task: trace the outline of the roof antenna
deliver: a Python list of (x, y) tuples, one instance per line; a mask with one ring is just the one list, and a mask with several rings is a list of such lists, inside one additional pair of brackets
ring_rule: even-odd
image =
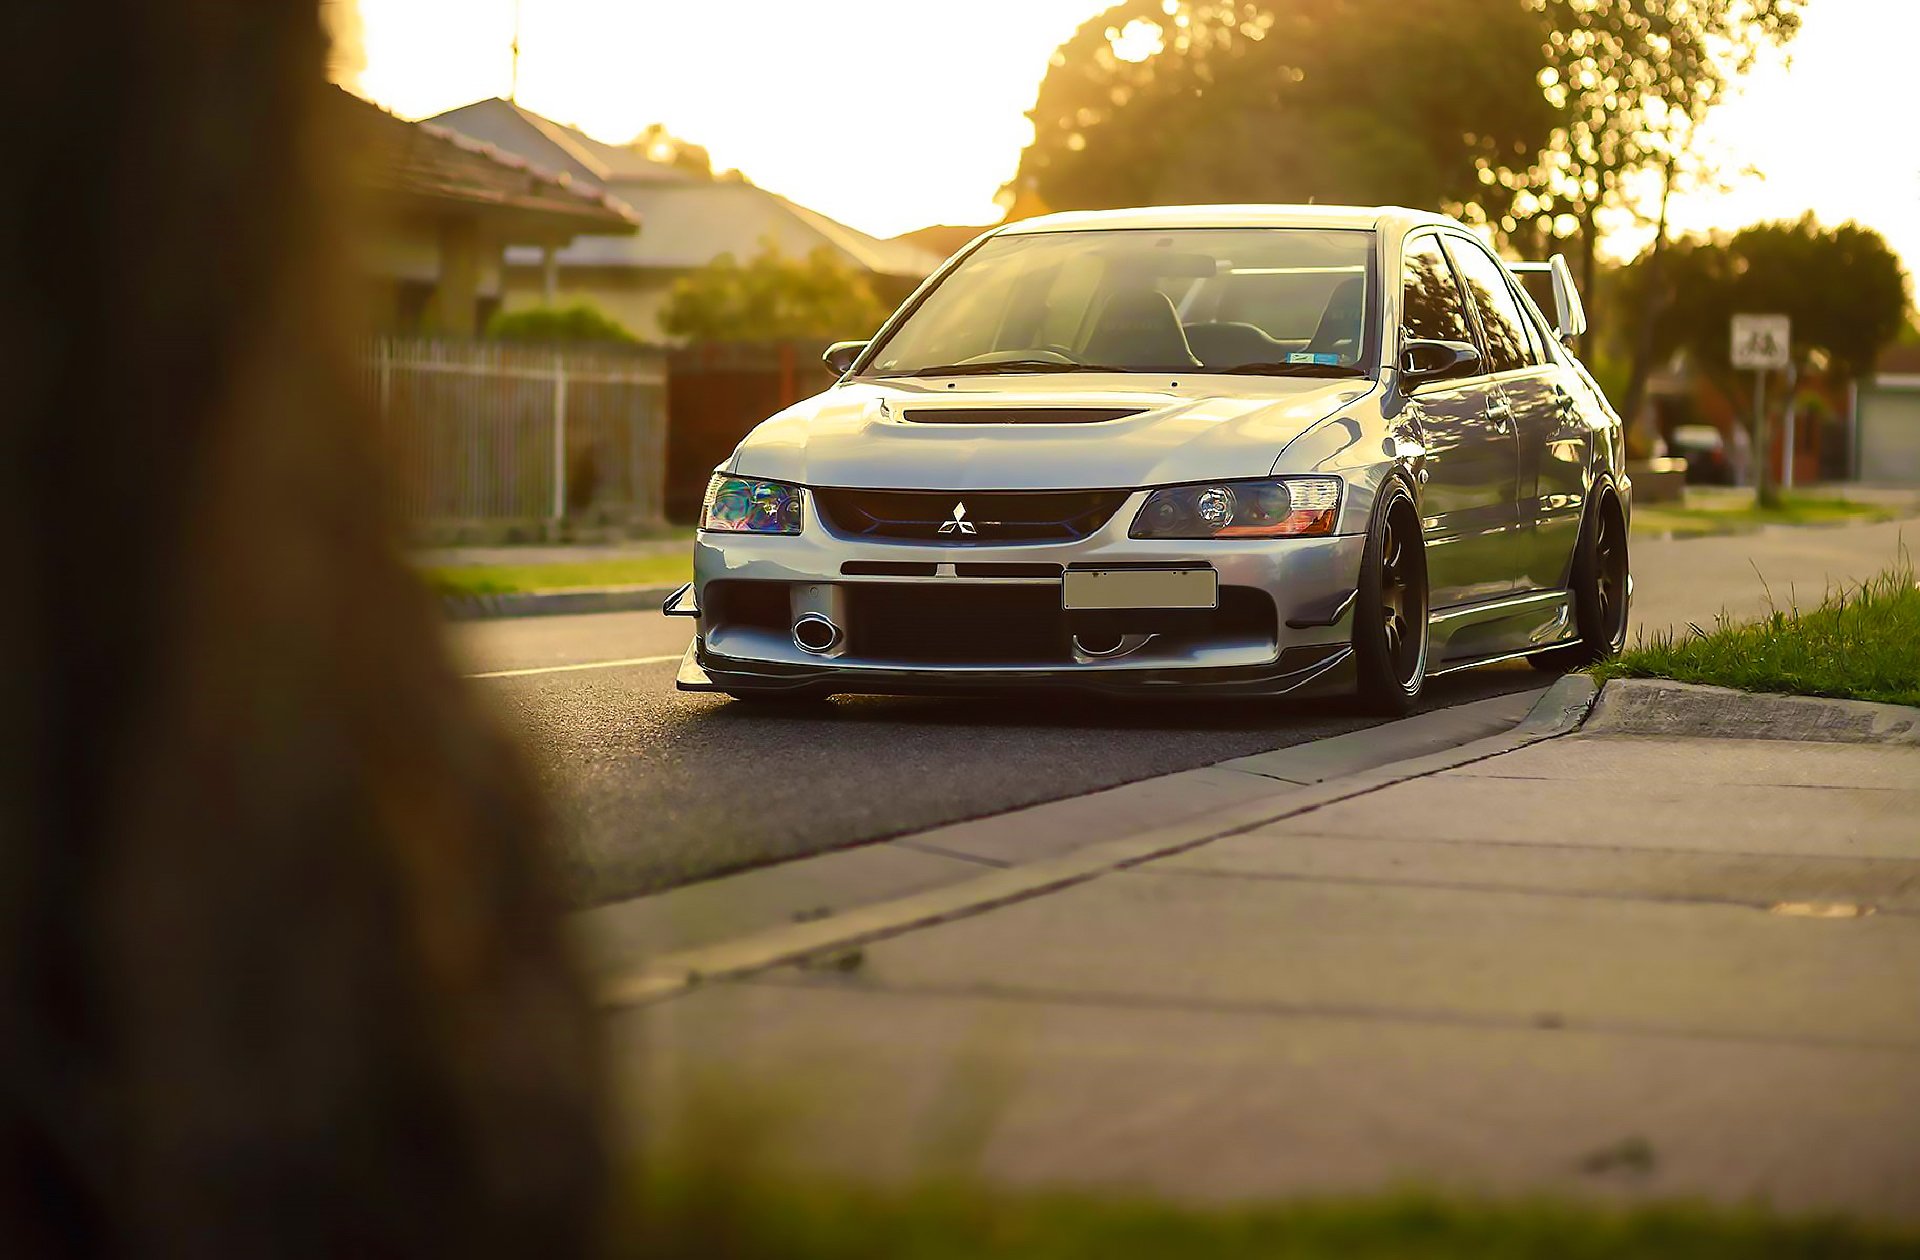
[(515, 0), (514, 9), (514, 23), (511, 47), (511, 75), (509, 101), (517, 104), (517, 92), (519, 76), (521, 19), (522, 0)]

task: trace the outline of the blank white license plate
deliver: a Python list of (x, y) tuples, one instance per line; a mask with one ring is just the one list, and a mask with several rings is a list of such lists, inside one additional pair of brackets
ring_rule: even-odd
[(1063, 586), (1063, 607), (1067, 610), (1179, 609), (1211, 609), (1217, 607), (1217, 573), (1211, 568), (1183, 569), (1076, 569), (1065, 572)]

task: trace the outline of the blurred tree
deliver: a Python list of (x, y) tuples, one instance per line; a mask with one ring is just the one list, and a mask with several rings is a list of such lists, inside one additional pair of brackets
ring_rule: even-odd
[[(1797, 221), (1754, 225), (1724, 240), (1685, 241), (1669, 248), (1660, 268), (1649, 267), (1651, 254), (1627, 276), (1628, 287), (1640, 291), (1652, 283), (1665, 290), (1650, 306), (1660, 310), (1649, 343), (1660, 359), (1684, 348), (1693, 362), (1735, 399), (1747, 392), (1731, 364), (1731, 317), (1737, 313), (1785, 313), (1791, 318), (1793, 358), (1803, 373), (1809, 366), (1825, 368), (1847, 381), (1869, 373), (1881, 349), (1899, 337), (1909, 310), (1909, 281), (1897, 256), (1877, 232), (1852, 224), (1825, 230), (1809, 215)], [(1763, 472), (1758, 482), (1763, 503), (1774, 498), (1771, 478)], [(1755, 433), (1754, 448), (1764, 459), (1762, 434)]]
[[(1723, 380), (1732, 379), (1730, 323), (1734, 313), (1785, 313), (1793, 319), (1793, 353), (1804, 366), (1816, 352), (1843, 378), (1855, 379), (1869, 372), (1880, 351), (1899, 337), (1909, 310), (1908, 278), (1897, 256), (1877, 232), (1852, 223), (1825, 230), (1809, 215), (1797, 221), (1753, 225), (1724, 240), (1683, 241), (1671, 247), (1659, 282), (1667, 286), (1664, 312), (1655, 325), (1655, 352), (1662, 358), (1683, 347), (1698, 366)], [(1643, 270), (1628, 281), (1637, 288), (1648, 281)]]
[(488, 337), (505, 341), (550, 343), (564, 342), (632, 343), (638, 340), (633, 333), (591, 303), (579, 302), (563, 307), (536, 307), (496, 311), (489, 320), (485, 332)]
[(889, 313), (866, 276), (823, 245), (801, 260), (792, 259), (767, 240), (758, 255), (742, 265), (729, 253), (677, 281), (659, 322), (669, 335), (696, 340), (735, 341), (856, 337), (878, 328)]
[(1021, 211), (1213, 202), (1397, 203), (1455, 211), (1475, 221), (1508, 219), (1515, 189), (1490, 173), (1529, 166), (1551, 137), (1556, 114), (1537, 84), (1544, 35), (1541, 16), (1519, 0), (1206, 0), (1125, 0), (1085, 23), (1055, 54), (1031, 113), (1035, 134), (1001, 199)]
[(1700, 122), (1726, 94), (1731, 81), (1751, 68), (1764, 48), (1785, 44), (1798, 32), (1804, 0), (1524, 0), (1544, 18), (1546, 37), (1537, 81), (1559, 117), (1551, 138), (1531, 165), (1488, 168), (1482, 176), (1514, 191), (1509, 232), (1530, 218), (1541, 235), (1576, 239), (1577, 274), (1583, 293), (1594, 290), (1601, 216), (1609, 209), (1625, 208), (1633, 177), (1646, 171), (1659, 181), (1661, 214), (1657, 247), (1665, 242), (1665, 203), (1678, 179), (1710, 177), (1693, 142)]
[(0, 430), (0, 527), (13, 556), (0, 632), (0, 707), (8, 735), (0, 744), (0, 1254), (9, 1257), (578, 1257), (594, 1252), (605, 1204), (596, 1025), (567, 948), (532, 778), (449, 657), (430, 599), (403, 562), (362, 387), (337, 191), (345, 184), (323, 113), (325, 42), (315, 4), (176, 0), (13, 6), (8, 35), (31, 51), (0, 77), (0, 107), (19, 118), (58, 108), (59, 126), (25, 128), (9, 145), (10, 190), (0, 205), (0, 351), (9, 398)]
[(654, 161), (685, 170), (707, 179), (714, 178), (709, 151), (705, 147), (675, 136), (661, 122), (649, 124), (625, 146)]

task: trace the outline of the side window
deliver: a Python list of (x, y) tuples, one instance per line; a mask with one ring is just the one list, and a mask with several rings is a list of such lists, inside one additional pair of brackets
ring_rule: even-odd
[(1536, 360), (1525, 327), (1524, 316), (1508, 284), (1504, 270), (1485, 249), (1475, 242), (1456, 237), (1449, 242), (1448, 250), (1458, 266), (1462, 280), (1469, 293), (1486, 338), (1490, 371), (1501, 372), (1532, 365)]
[(1407, 338), (1475, 343), (1451, 269), (1436, 236), (1426, 235), (1407, 245), (1402, 268), (1403, 324)]
[(1518, 294), (1530, 336), (1536, 350), (1536, 363), (1550, 363), (1556, 361), (1554, 350), (1556, 339), (1549, 323), (1525, 286), (1518, 285)]

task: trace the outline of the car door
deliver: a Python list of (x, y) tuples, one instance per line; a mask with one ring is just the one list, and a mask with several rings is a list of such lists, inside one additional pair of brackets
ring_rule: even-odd
[(1480, 241), (1463, 235), (1448, 234), (1446, 241), (1487, 346), (1492, 385), (1511, 414), (1518, 457), (1516, 512), (1519, 530), (1513, 556), (1518, 590), (1545, 590), (1564, 586), (1584, 504), (1585, 443), (1576, 403), (1563, 381), (1563, 371), (1524, 305), (1510, 274)]
[[(1436, 609), (1473, 603), (1514, 591), (1519, 567), (1512, 555), (1517, 526), (1518, 455), (1513, 430), (1483, 363), (1456, 378), (1423, 381), (1413, 388), (1407, 405), (1425, 451), (1421, 505), (1427, 553), (1431, 605)], [(1403, 338), (1457, 341), (1479, 346), (1479, 337), (1466, 307), (1461, 287), (1436, 233), (1411, 236), (1404, 247), (1401, 273)]]

